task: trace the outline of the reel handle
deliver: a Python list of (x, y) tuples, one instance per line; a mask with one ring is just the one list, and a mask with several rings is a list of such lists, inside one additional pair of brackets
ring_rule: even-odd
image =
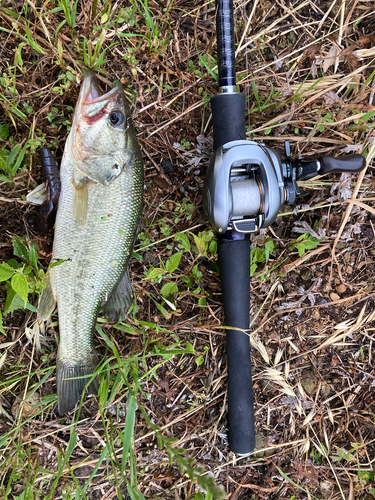
[(332, 158), (334, 157), (324, 156), (318, 159), (322, 168), (319, 171), (319, 175), (330, 173), (358, 172), (364, 169), (366, 164), (366, 159), (362, 155), (358, 154), (353, 154)]
[(323, 175), (329, 173), (338, 173), (353, 172), (353, 173), (362, 171), (366, 165), (366, 160), (361, 154), (352, 154), (334, 158), (329, 156), (324, 156), (315, 161), (305, 162), (300, 160), (297, 164), (297, 169), (296, 180), (307, 180), (319, 175)]

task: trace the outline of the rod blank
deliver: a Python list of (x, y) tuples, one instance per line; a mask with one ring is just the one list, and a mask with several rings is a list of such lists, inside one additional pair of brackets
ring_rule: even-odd
[(233, 0), (217, 0), (217, 16), (216, 20), (217, 26), (217, 40), (219, 79), (219, 86), (220, 88), (232, 86), (236, 86), (235, 50), (234, 39), (234, 27), (233, 4)]

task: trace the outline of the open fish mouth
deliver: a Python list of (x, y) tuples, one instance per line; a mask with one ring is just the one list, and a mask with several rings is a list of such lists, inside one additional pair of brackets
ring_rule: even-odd
[(85, 75), (81, 88), (76, 110), (81, 117), (85, 118), (86, 122), (90, 124), (94, 123), (111, 110), (116, 107), (123, 107), (124, 99), (124, 95), (122, 85), (118, 84), (108, 92), (103, 94), (99, 86), (98, 81), (93, 71), (88, 71)]

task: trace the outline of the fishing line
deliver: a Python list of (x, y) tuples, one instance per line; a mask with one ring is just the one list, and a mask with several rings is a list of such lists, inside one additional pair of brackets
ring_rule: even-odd
[(131, 119), (133, 121), (137, 111), (137, 108), (138, 100), (136, 96), (135, 99), (133, 106), (133, 113)]
[[(2, 55), (5, 47), (9, 39), (13, 33), (15, 29), (15, 28), (13, 25), (12, 28), (8, 35), (7, 39), (6, 39), (4, 44), (1, 50), (0, 55), (0, 59)], [(18, 22), (21, 17), (25, 6), (27, 2), (27, 0), (24, 0), (24, 4), (23, 2), (22, 8), (17, 19), (15, 23), (19, 23)]]
[[(250, 84), (248, 83), (245, 87), (246, 105), (247, 117), (249, 132), (251, 129), (251, 125), (250, 102)], [(255, 3), (249, 19), (250, 20), (247, 20), (246, 11), (246, 4), (244, 7), (244, 15), (246, 22), (245, 30), (246, 30), (245, 36), (246, 38), (246, 43), (248, 40), (248, 30), (250, 30), (250, 22), (253, 14), (254, 14), (257, 3), (258, 0), (255, 0)], [(246, 70), (246, 75), (249, 75), (249, 68), (248, 51), (245, 52)]]

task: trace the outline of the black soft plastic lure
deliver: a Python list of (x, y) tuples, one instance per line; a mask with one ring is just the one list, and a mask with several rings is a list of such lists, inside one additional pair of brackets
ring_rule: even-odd
[(37, 229), (42, 233), (48, 233), (49, 229), (53, 227), (61, 189), (60, 173), (58, 165), (52, 154), (47, 147), (43, 147), (40, 152), (42, 165), (42, 170), (46, 185), (47, 198), (40, 207), (38, 220), (37, 221)]

